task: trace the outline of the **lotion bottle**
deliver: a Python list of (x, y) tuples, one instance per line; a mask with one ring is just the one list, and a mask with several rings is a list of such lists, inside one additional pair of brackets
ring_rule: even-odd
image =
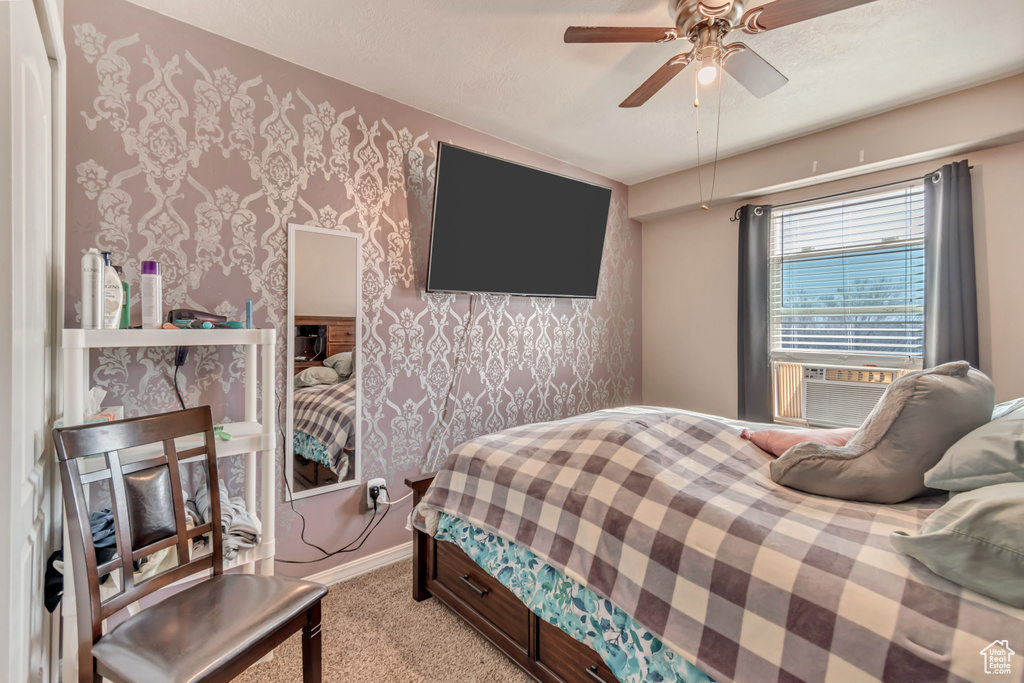
[(115, 264), (114, 269), (121, 281), (121, 285), (123, 290), (123, 298), (121, 310), (119, 318), (120, 320), (120, 329), (130, 329), (130, 322), (131, 292), (130, 284), (124, 280), (123, 270), (121, 266)]
[(123, 303), (123, 290), (121, 281), (110, 260), (110, 252), (100, 252), (104, 262), (104, 287), (103, 302), (104, 306), (103, 329), (119, 329), (121, 320), (121, 311)]
[(82, 329), (103, 329), (103, 305), (104, 301), (103, 276), (103, 260), (97, 248), (90, 248), (85, 253), (82, 259), (81, 270), (82, 279), (81, 306)]
[(163, 324), (162, 301), (162, 283), (160, 263), (155, 261), (142, 261), (141, 280), (142, 328), (147, 329), (159, 329)]

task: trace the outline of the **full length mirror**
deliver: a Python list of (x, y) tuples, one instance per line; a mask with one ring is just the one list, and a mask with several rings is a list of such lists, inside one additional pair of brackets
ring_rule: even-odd
[(289, 378), (287, 394), (286, 474), (293, 497), (302, 497), (358, 484), (361, 476), (359, 450), (360, 439), (359, 344), (361, 325), (361, 241), (358, 235), (315, 227), (290, 225), (288, 251), (288, 356)]

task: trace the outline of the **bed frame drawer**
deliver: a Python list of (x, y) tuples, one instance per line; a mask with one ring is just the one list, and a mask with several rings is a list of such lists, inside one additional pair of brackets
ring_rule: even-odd
[(525, 650), (528, 644), (530, 611), (515, 595), (483, 570), (456, 546), (446, 542), (436, 542), (436, 581), (454, 594), (461, 600), (507, 635)]
[(346, 342), (351, 345), (354, 341), (355, 329), (355, 323), (354, 319), (347, 319), (341, 321), (335, 322), (327, 326), (327, 340), (330, 342)]
[(596, 652), (556, 627), (541, 619), (538, 625), (538, 646), (537, 659), (566, 683), (616, 683), (617, 679)]
[[(436, 539), (417, 529), (413, 533), (413, 598), (418, 602), (434, 597), (458, 615), (532, 677), (541, 683), (618, 683), (598, 653), (538, 617), (510, 591), (489, 575), (456, 545)], [(405, 483), (414, 491), (414, 505), (418, 503), (434, 475), (428, 474), (406, 479)]]

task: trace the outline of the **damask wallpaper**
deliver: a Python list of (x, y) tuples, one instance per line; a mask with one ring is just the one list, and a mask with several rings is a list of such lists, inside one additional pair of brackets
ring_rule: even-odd
[[(89, 246), (111, 251), (133, 287), (135, 322), (139, 320), (138, 285), (141, 260), (156, 260), (162, 263), (164, 307), (200, 308), (241, 320), (246, 298), (254, 301), (256, 325), (279, 331), (279, 395), (283, 397), (287, 224), (291, 222), (359, 233), (363, 236), (361, 379), (364, 477), (386, 476), (395, 498), (406, 475), (433, 468), (453, 444), (487, 431), (640, 401), (640, 225), (627, 219), (626, 187), (119, 0), (66, 0), (65, 19), (68, 62), (67, 326), (79, 326), (80, 255)], [(441, 140), (614, 187), (598, 299), (584, 300), (481, 296), (469, 325), (468, 358), (448, 430), (441, 416), (466, 339), (470, 299), (466, 295), (426, 294), (424, 288), (437, 141)], [(176, 408), (170, 377), (174, 349), (106, 349), (93, 357), (92, 379), (132, 416)], [(210, 403), (229, 420), (241, 415), (241, 351), (194, 348), (179, 378), (187, 404)], [(327, 548), (352, 540), (366, 522), (352, 489), (296, 502), (309, 521), (305, 537)], [(278, 558), (313, 559), (320, 555), (298, 541), (299, 519), (279, 500)], [(407, 542), (402, 507), (374, 533), (361, 555)], [(354, 558), (342, 556), (307, 565), (277, 565), (282, 574), (305, 575)], [(240, 473), (228, 467), (228, 487), (237, 495)]]

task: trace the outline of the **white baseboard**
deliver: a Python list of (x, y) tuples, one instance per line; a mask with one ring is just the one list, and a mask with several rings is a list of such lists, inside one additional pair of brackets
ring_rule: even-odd
[(357, 576), (402, 560), (412, 556), (412, 540), (401, 545), (378, 552), (363, 558), (316, 573), (305, 578), (307, 580), (328, 585), (348, 580)]

